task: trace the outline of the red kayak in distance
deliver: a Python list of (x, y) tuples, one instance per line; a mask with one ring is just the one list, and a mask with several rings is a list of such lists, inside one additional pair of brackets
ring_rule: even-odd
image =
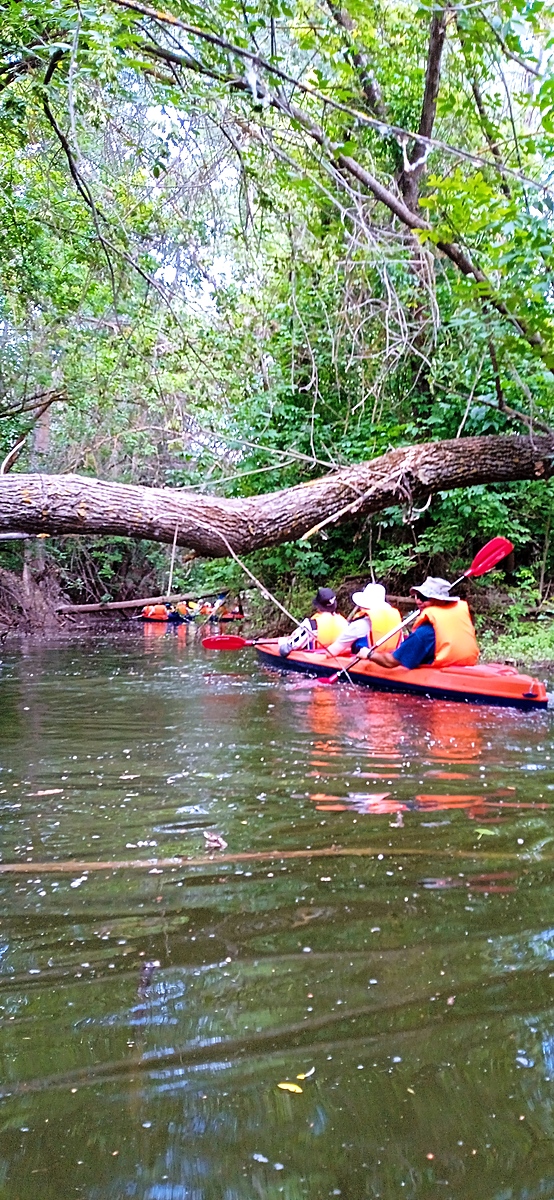
[[(444, 667), (423, 666), (410, 670), (400, 667), (385, 669), (368, 660), (363, 660), (343, 674), (342, 679), (379, 691), (401, 693), (461, 702), (513, 707), (526, 711), (547, 709), (548, 699), (544, 683), (530, 676), (521, 674), (510, 665), (482, 663), (474, 666)], [(349, 664), (348, 659), (333, 657), (323, 651), (293, 651), (286, 658), (280, 657), (277, 639), (268, 639), (255, 644), (256, 653), (263, 664), (280, 670), (293, 671), (324, 678), (332, 676)]]

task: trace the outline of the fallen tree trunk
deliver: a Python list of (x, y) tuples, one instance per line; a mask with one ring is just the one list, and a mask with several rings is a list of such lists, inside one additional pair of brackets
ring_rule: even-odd
[(141, 608), (147, 605), (166, 604), (164, 603), (174, 604), (187, 601), (195, 601), (217, 595), (228, 594), (228, 588), (221, 591), (198, 594), (183, 593), (168, 595), (159, 595), (124, 601), (116, 601), (75, 604), (56, 604), (56, 612), (66, 614), (93, 613), (101, 613), (112, 610), (125, 610), (135, 608)]
[(486, 436), (423, 444), (391, 451), (378, 459), (341, 469), (312, 481), (283, 490), (247, 498), (227, 499), (170, 489), (128, 485), (74, 475), (12, 474), (0, 478), (0, 531), (20, 530), (28, 533), (122, 535), (172, 544), (177, 527), (177, 543), (210, 557), (224, 557), (233, 552), (240, 554), (298, 539), (328, 523), (364, 516), (390, 506), (420, 504), (437, 492), (479, 484), (551, 477), (554, 458), (554, 437)]

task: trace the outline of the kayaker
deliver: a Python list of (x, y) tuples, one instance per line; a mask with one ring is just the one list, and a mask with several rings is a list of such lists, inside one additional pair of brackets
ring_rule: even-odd
[[(392, 652), (380, 648), (370, 657), (378, 666), (389, 668), (401, 666), (410, 670), (422, 665), (432, 665), (436, 667), (474, 665), (480, 656), (474, 628), (467, 603), (450, 595), (448, 582), (438, 577), (427, 577), (421, 586), (410, 588), (410, 593), (414, 595), (419, 614), (414, 621), (413, 632)], [(369, 650), (362, 649), (359, 656), (366, 659), (369, 655)]]
[(279, 639), (279, 652), (282, 657), (287, 657), (292, 651), (309, 648), (314, 649), (326, 648), (335, 640), (348, 625), (347, 621), (337, 610), (337, 599), (333, 589), (323, 587), (318, 589), (313, 601), (313, 613), (311, 618), (306, 618), (298, 628), (288, 637)]
[(140, 615), (142, 619), (149, 621), (167, 621), (175, 618), (174, 614), (176, 613), (174, 606), (169, 603), (161, 602), (160, 603), (147, 605), (143, 608)]
[[(352, 593), (352, 601), (363, 615), (347, 624), (328, 648), (331, 655), (351, 653), (357, 654), (362, 648), (371, 647), (387, 633), (396, 629), (401, 624), (402, 618), (398, 609), (387, 603), (385, 586), (377, 583), (368, 583), (363, 591)], [(383, 644), (385, 649), (392, 651), (398, 646), (402, 634), (398, 632)]]

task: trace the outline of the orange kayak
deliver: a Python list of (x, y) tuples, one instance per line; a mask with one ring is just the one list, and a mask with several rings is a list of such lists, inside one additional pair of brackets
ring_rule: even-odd
[[(548, 699), (544, 683), (530, 676), (521, 674), (511, 666), (499, 664), (485, 664), (470, 666), (437, 668), (432, 666), (423, 666), (410, 670), (400, 666), (391, 670), (384, 669), (367, 660), (362, 660), (340, 678), (380, 691), (406, 693), (419, 696), (454, 701), (512, 707), (527, 711), (547, 708)], [(280, 657), (278, 643), (276, 639), (256, 644), (257, 656), (266, 666), (323, 677), (334, 675), (339, 670), (348, 666), (350, 658), (331, 656), (323, 651), (294, 651), (285, 658)]]
[(165, 605), (160, 603), (147, 605), (143, 608), (140, 615), (143, 620), (158, 621), (168, 621), (169, 610)]

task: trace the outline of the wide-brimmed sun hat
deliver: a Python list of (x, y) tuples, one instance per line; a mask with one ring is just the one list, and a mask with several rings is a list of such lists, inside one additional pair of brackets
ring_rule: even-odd
[(363, 591), (352, 593), (352, 602), (358, 607), (364, 609), (369, 609), (376, 606), (380, 606), (384, 604), (386, 599), (386, 591), (384, 585), (373, 583), (366, 585)]
[(423, 597), (425, 599), (431, 599), (453, 604), (456, 603), (458, 598), (452, 595), (447, 581), (438, 577), (427, 577), (422, 584), (411, 588), (410, 593), (414, 595)]
[(332, 612), (336, 611), (337, 603), (336, 596), (333, 590), (329, 588), (321, 587), (318, 591), (313, 601), (313, 608), (322, 612)]

